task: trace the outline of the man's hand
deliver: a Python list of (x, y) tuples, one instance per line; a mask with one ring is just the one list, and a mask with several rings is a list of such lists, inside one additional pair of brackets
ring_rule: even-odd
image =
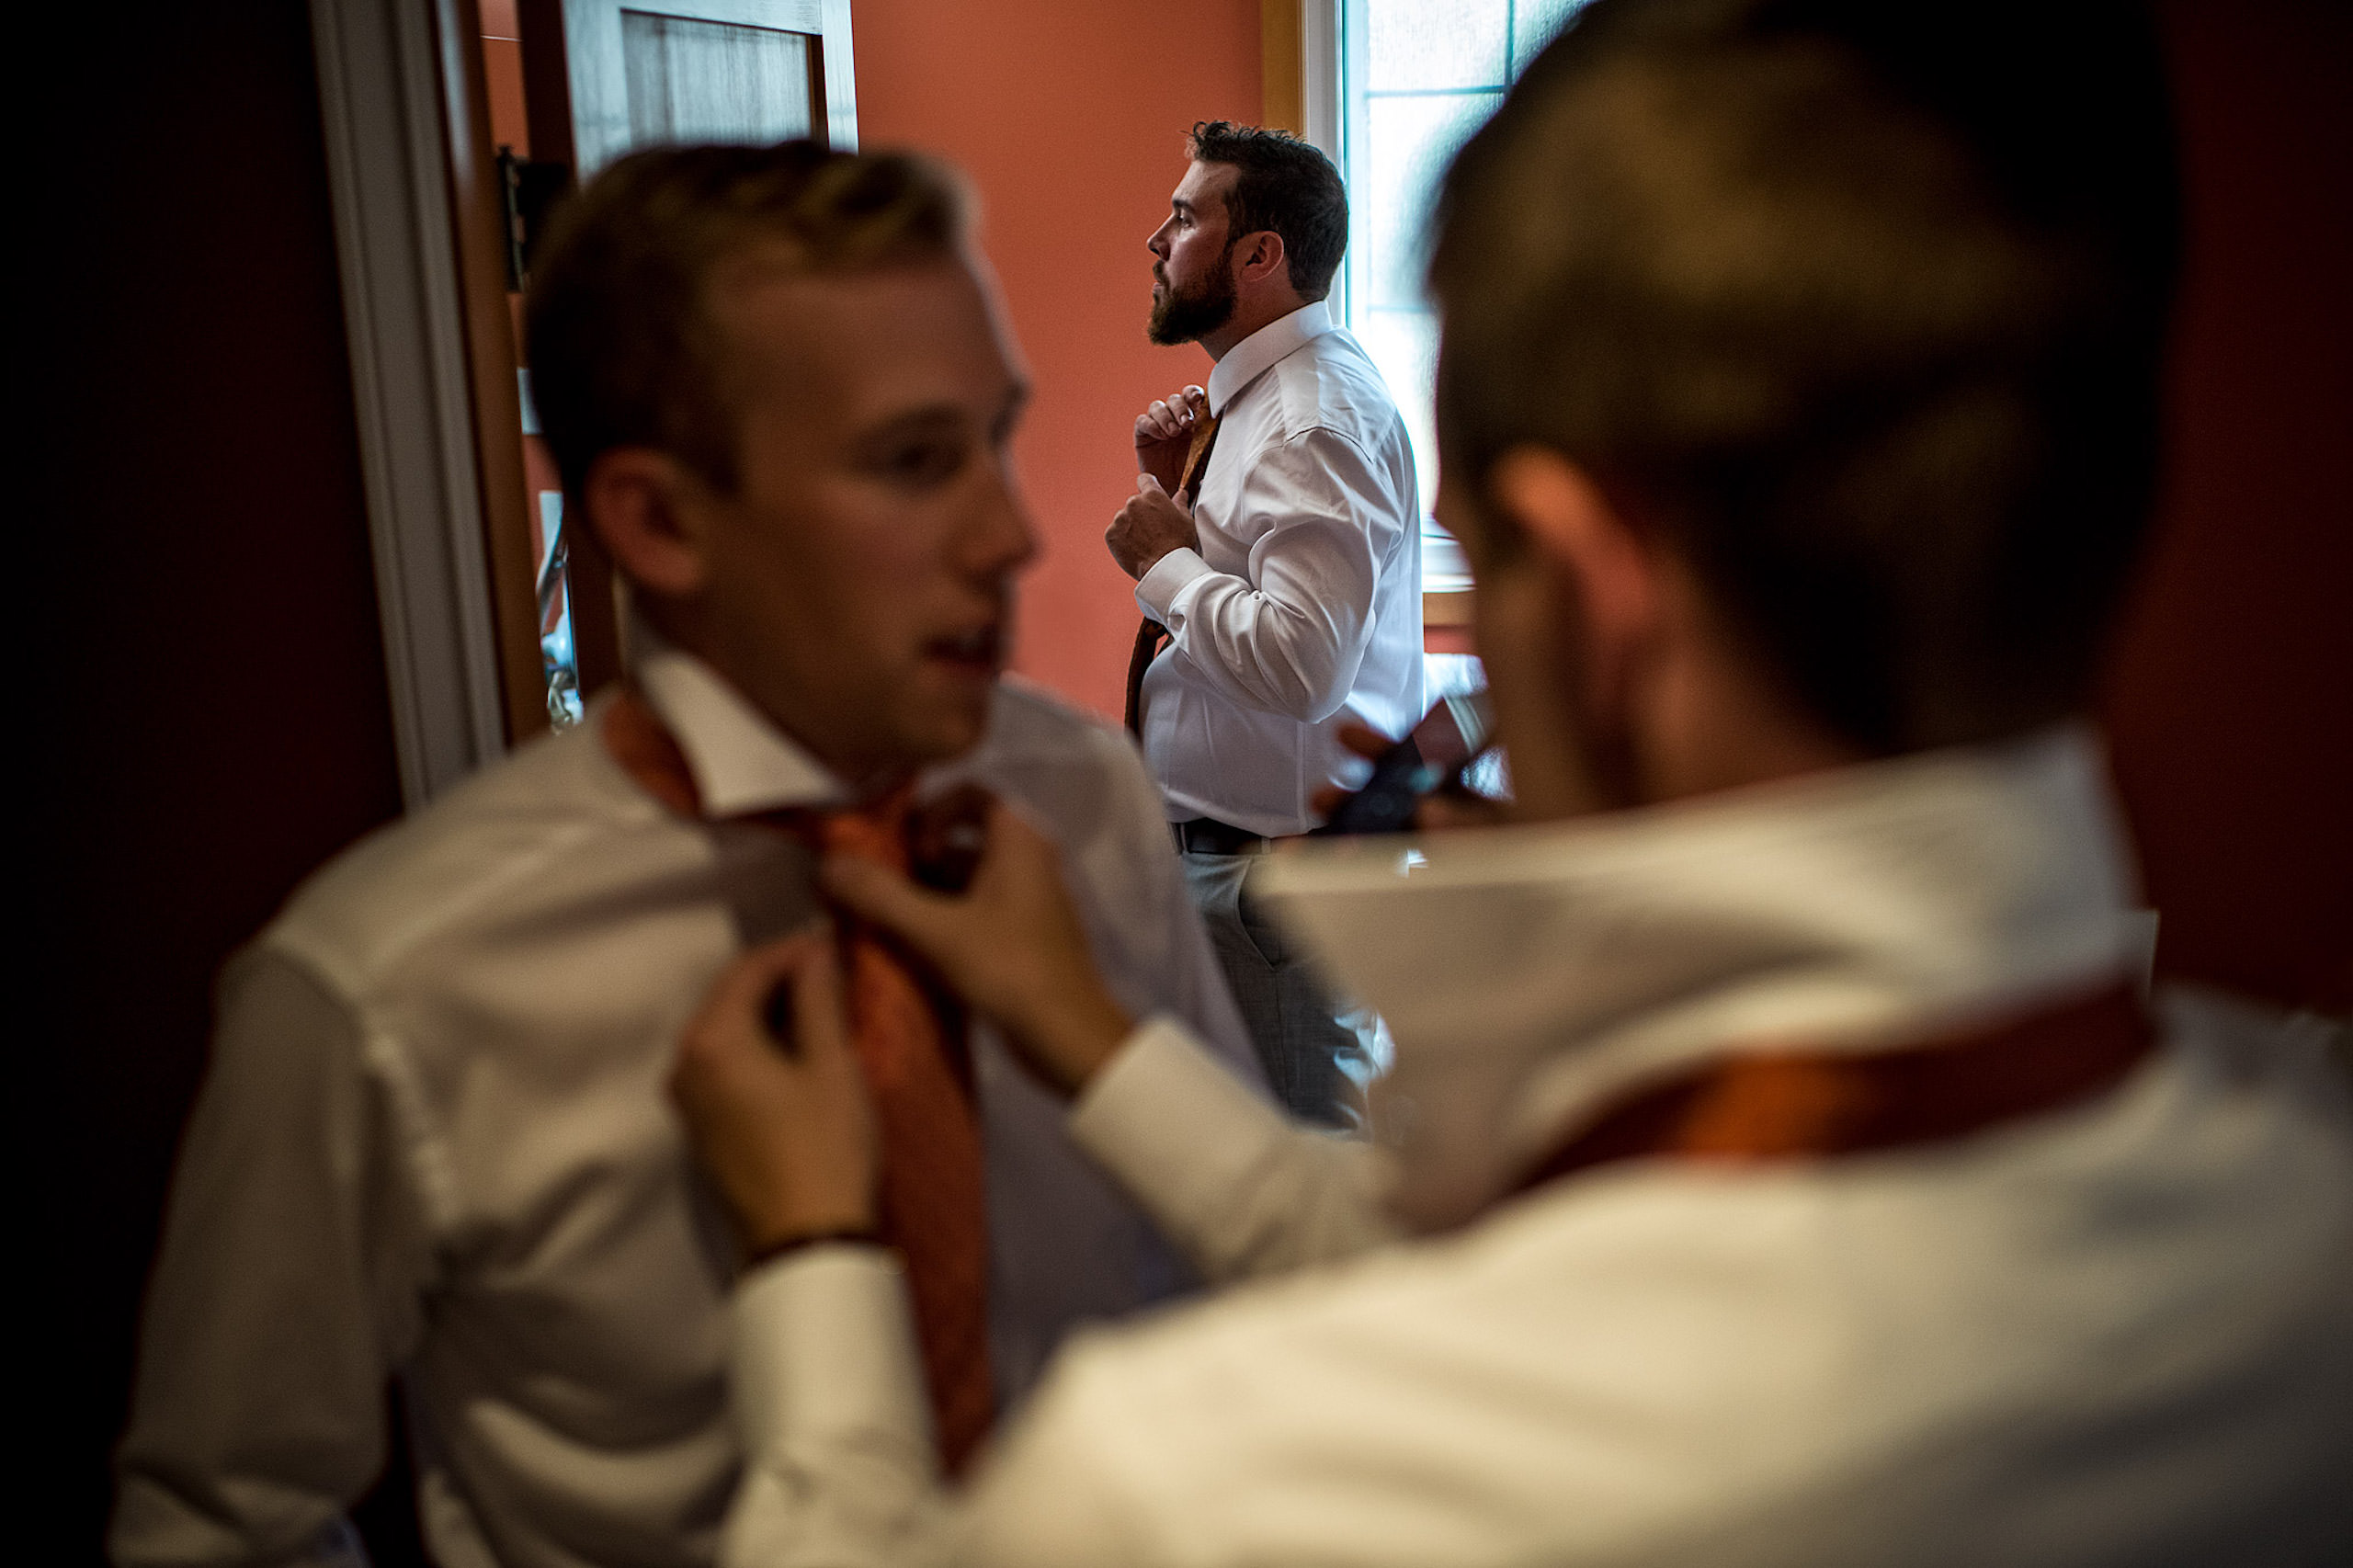
[(820, 880), (827, 894), (853, 912), (895, 933), (933, 965), (972, 1008), (999, 1026), (1033, 1072), (1053, 1087), (1074, 1096), (1115, 1052), (1134, 1027), (1103, 983), (1062, 877), (1056, 847), (1001, 803), (993, 803), (987, 815), (985, 849), (968, 892), (959, 897), (928, 891), (870, 859), (832, 857), (821, 866)]
[(1154, 401), (1135, 421), (1133, 436), (1139, 472), (1152, 474), (1165, 493), (1176, 491), (1182, 480), (1184, 464), (1198, 421), (1207, 414), (1207, 395), (1199, 386), (1188, 386), (1164, 401)]
[(1139, 474), (1137, 493), (1125, 503), (1106, 533), (1106, 541), (1117, 563), (1132, 578), (1141, 579), (1163, 556), (1176, 549), (1198, 549), (1198, 533), (1190, 507), (1190, 498), (1182, 492), (1172, 497), (1152, 473)]
[[(669, 1085), (699, 1155), (724, 1199), (748, 1256), (799, 1239), (874, 1226), (878, 1145), (861, 1070), (848, 1038), (839, 967), (830, 935), (821, 931), (798, 935), (743, 955), (722, 973), (683, 1036)], [(780, 986), (790, 986), (792, 1040), (782, 1043), (770, 1033), (766, 1017)]]
[[(1511, 819), (1505, 803), (1483, 797), (1451, 779), (1421, 800), (1413, 824), (1414, 831), (1424, 832), (1499, 825)], [(1386, 753), (1396, 742), (1367, 726), (1348, 722), (1340, 727), (1336, 737), (1345, 747), (1371, 762)], [(1313, 793), (1310, 808), (1322, 819), (1328, 820), (1349, 792), (1329, 785)]]

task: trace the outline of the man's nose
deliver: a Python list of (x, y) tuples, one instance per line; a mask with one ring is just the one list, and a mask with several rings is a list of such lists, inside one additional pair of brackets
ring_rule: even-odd
[(1165, 222), (1147, 239), (1147, 249), (1157, 257), (1165, 260), (1171, 249), (1167, 240), (1168, 223)]
[(1040, 544), (1017, 473), (1008, 455), (994, 466), (986, 494), (962, 533), (961, 555), (964, 565), (976, 575), (994, 578), (1017, 572), (1035, 559)]

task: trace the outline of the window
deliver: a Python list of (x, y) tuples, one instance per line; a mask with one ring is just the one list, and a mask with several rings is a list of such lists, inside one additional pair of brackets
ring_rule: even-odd
[[(1509, 85), (1585, 0), (1330, 0), (1338, 62), (1336, 148), (1351, 200), (1352, 233), (1340, 295), (1342, 318), (1380, 367), (1406, 420), (1416, 454), (1423, 506), (1434, 506), (1438, 470), (1431, 406), (1438, 326), (1422, 291), (1426, 223), (1437, 181), (1455, 152), (1494, 112)], [(1425, 589), (1437, 593), (1468, 586), (1460, 548), (1432, 524), (1425, 522)]]

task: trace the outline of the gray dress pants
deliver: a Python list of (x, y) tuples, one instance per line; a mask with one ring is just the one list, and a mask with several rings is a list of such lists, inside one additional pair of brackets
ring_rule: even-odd
[(1303, 1121), (1337, 1130), (1361, 1130), (1365, 1124), (1362, 1088), (1376, 1068), (1361, 1029), (1343, 1019), (1361, 1017), (1336, 1000), (1302, 952), (1249, 896), (1245, 881), (1261, 856), (1215, 854), (1188, 850), (1180, 855), (1187, 882), (1272, 1089), (1288, 1112)]

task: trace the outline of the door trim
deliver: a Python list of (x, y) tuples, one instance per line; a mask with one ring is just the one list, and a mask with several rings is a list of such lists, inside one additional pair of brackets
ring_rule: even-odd
[(449, 148), (431, 7), (400, 0), (310, 0), (323, 119), (378, 598), (404, 800), (415, 811), (506, 750), (498, 653), (485, 553), (466, 335), (448, 180)]

